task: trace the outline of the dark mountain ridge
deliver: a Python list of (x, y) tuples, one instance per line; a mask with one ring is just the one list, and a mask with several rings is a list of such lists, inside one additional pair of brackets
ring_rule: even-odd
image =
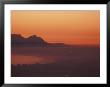
[(49, 43), (47, 42), (42, 38), (38, 36), (34, 35), (27, 37), (29, 38), (25, 38), (20, 34), (11, 34), (11, 45), (14, 46), (63, 46), (66, 44), (62, 43)]

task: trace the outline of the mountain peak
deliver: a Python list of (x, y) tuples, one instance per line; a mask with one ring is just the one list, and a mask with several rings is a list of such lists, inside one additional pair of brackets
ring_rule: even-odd
[(28, 39), (33, 38), (37, 38), (37, 36), (35, 35), (31, 35), (33, 36), (29, 36)]
[(40, 37), (38, 37), (35, 35), (30, 36), (27, 38), (22, 37), (21, 34), (13, 34), (11, 35), (12, 41), (11, 40), (13, 46), (14, 45), (25, 45), (32, 46), (30, 45), (34, 46), (32, 45), (39, 46), (43, 46), (49, 44)]

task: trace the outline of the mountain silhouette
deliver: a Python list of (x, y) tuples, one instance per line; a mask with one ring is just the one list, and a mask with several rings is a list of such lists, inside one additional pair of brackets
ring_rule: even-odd
[(11, 34), (11, 45), (14, 46), (63, 46), (66, 44), (62, 43), (50, 43), (46, 42), (43, 38), (39, 37), (36, 35), (29, 36), (28, 38), (24, 38), (21, 34)]
[(43, 45), (46, 44), (44, 45), (49, 44), (40, 37), (35, 36), (37, 35), (33, 35), (31, 36), (26, 39), (27, 43), (34, 44), (41, 44)]
[(11, 42), (12, 46), (17, 46), (15, 45), (19, 46), (18, 45), (31, 46), (31, 45), (34, 46), (42, 46), (47, 45), (49, 44), (40, 37), (35, 36), (37, 35), (33, 35), (27, 38), (25, 38), (19, 34), (11, 34)]

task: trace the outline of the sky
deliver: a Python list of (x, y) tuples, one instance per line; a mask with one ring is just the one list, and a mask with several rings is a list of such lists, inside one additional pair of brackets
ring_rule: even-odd
[(68, 10), (62, 11), (58, 10), (54, 11), (48, 11), (44, 10), (44, 11), (24, 10), (15, 10), (11, 11), (11, 32), (14, 34), (20, 34), (26, 38), (32, 35), (36, 35), (41, 37), (46, 41), (52, 43), (63, 43), (67, 44), (84, 45), (99, 45), (100, 43), (100, 11), (98, 10)]

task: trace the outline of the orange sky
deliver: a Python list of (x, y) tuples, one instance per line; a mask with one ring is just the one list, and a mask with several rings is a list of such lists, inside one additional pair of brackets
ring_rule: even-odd
[(45, 41), (53, 43), (61, 43), (83, 45), (81, 44), (86, 45), (84, 44), (91, 45), (99, 45), (100, 43), (100, 12), (97, 10), (89, 11), (85, 10), (87, 11), (82, 10), (84, 11), (14, 11), (14, 9), (11, 13), (11, 23), (12, 33), (21, 34), (25, 37), (27, 37), (34, 34), (43, 38)]

